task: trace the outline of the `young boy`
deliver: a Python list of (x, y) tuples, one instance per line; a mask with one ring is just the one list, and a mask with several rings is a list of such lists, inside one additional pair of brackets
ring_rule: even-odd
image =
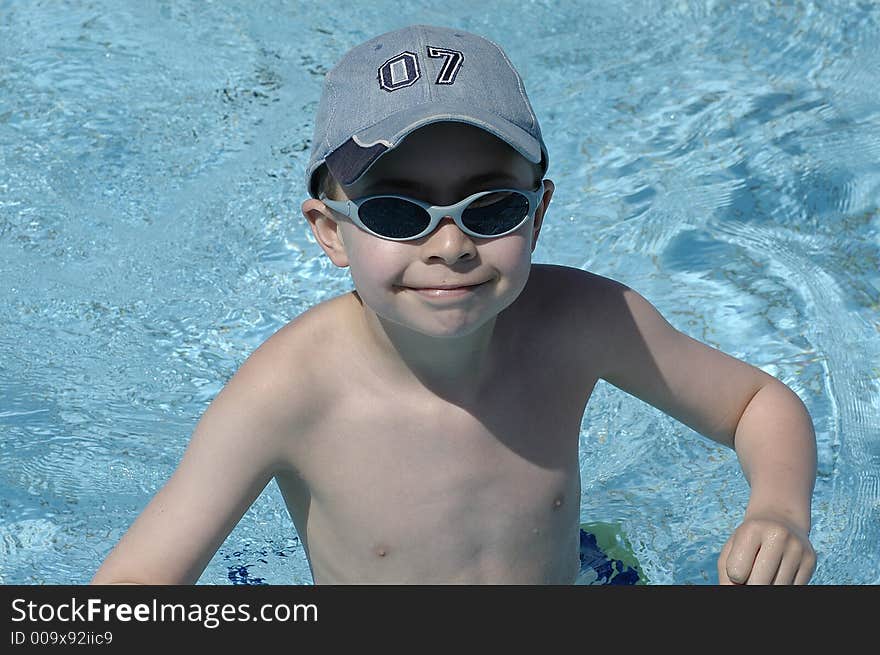
[(811, 419), (799, 397), (771, 375), (698, 342), (673, 328), (646, 299), (622, 283), (578, 269), (530, 262), (555, 187), (545, 174), (549, 156), (520, 77), (498, 45), (465, 31), (415, 25), (377, 37), (351, 50), (326, 77), (307, 174), (309, 197), (301, 207), (318, 243), (335, 265), (349, 268), (356, 290), (313, 307), (274, 334), (249, 357), (201, 417), (179, 466), (96, 572), (93, 583), (193, 583), (246, 510), (273, 478), (277, 481), (310, 563), (315, 583), (573, 583), (579, 568), (579, 432), (585, 406), (599, 378), (658, 408), (707, 437), (734, 448), (752, 490), (743, 521), (724, 546), (718, 560), (719, 583), (805, 584), (813, 573), (816, 558), (808, 538), (817, 451)]

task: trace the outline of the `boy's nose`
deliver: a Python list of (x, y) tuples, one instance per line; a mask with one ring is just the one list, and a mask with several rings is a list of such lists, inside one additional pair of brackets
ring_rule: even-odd
[(433, 233), (429, 234), (423, 248), (424, 255), (426, 260), (437, 258), (443, 259), (446, 263), (453, 263), (462, 259), (470, 259), (476, 256), (476, 247), (471, 237), (461, 230), (451, 217), (447, 216), (443, 218), (436, 228)]

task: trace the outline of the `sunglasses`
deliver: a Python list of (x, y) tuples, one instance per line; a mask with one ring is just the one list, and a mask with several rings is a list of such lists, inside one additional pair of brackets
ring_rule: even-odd
[(433, 206), (419, 200), (399, 195), (375, 195), (354, 200), (340, 201), (328, 199), (323, 193), (319, 198), (327, 206), (352, 220), (360, 228), (380, 238), (398, 241), (416, 240), (430, 234), (445, 216), (451, 217), (459, 228), (470, 236), (478, 238), (491, 238), (503, 236), (515, 231), (534, 215), (543, 192), (544, 184), (543, 179), (538, 189), (533, 191), (506, 188), (483, 191), (471, 195), (450, 206)]

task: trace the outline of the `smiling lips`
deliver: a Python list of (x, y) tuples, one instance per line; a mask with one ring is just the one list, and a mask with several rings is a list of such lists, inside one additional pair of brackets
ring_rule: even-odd
[(482, 282), (469, 285), (439, 285), (436, 287), (422, 287), (424, 288), (411, 287), (409, 288), (420, 294), (429, 297), (435, 298), (454, 297), (466, 295), (473, 292), (473, 290), (485, 283)]

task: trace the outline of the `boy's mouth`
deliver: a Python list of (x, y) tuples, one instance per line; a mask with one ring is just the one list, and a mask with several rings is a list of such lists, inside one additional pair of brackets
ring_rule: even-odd
[(445, 284), (428, 287), (407, 287), (421, 295), (436, 298), (461, 296), (472, 292), (477, 288), (486, 283), (484, 282), (476, 282), (478, 283), (464, 284), (460, 283), (456, 284)]

